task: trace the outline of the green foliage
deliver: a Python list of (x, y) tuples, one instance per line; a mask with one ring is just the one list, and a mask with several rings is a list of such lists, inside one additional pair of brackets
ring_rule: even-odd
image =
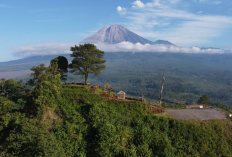
[(13, 79), (7, 79), (9, 80), (2, 79), (2, 86), (1, 95), (4, 96), (8, 97), (12, 100), (17, 100), (17, 98), (22, 96), (23, 95), (27, 92), (27, 86), (23, 84), (21, 80), (17, 81), (17, 82)]
[[(103, 86), (106, 82), (110, 84), (116, 92), (122, 90), (130, 96), (139, 97), (143, 94), (148, 101), (154, 100), (158, 101), (160, 89), (160, 74), (164, 68), (167, 79), (165, 83), (165, 89), (163, 95), (163, 102), (170, 103), (182, 103), (191, 104), (196, 103), (201, 96), (205, 94), (209, 97), (213, 106), (220, 102), (228, 105), (232, 109), (232, 87), (231, 89), (232, 81), (232, 61), (231, 63), (232, 54), (217, 54), (213, 55), (209, 54), (184, 54), (162, 53), (148, 53), (144, 52), (140, 53), (109, 53), (105, 52), (104, 58), (107, 62), (107, 68), (101, 72), (100, 77), (97, 79), (91, 75), (88, 78), (88, 82)], [(22, 72), (18, 70), (24, 70), (29, 69), (34, 66), (43, 63), (49, 64), (52, 59), (58, 57), (54, 55), (52, 56), (42, 56), (40, 57), (36, 56), (19, 60), (12, 62), (4, 63), (6, 66), (0, 65), (0, 72), (7, 72), (14, 71), (15, 74)], [(68, 82), (81, 82), (83, 78), (68, 73)], [(24, 76), (20, 79), (27, 81), (28, 77)], [(73, 60), (69, 55), (64, 55), (69, 60)], [(26, 63), (28, 64), (21, 64)]]
[(28, 81), (28, 84), (32, 86), (40, 85), (50, 77), (54, 76), (59, 74), (59, 70), (57, 66), (51, 66), (47, 67), (43, 64), (38, 65), (40, 66), (35, 66), (31, 68), (31, 72), (32, 71), (34, 72), (30, 74), (32, 75), (30, 76), (34, 77)]
[(40, 111), (43, 111), (47, 108), (45, 107), (49, 107), (53, 108), (56, 107), (56, 101), (60, 98), (62, 85), (60, 81), (60, 75), (58, 69), (58, 67), (53, 65), (53, 66), (46, 67), (42, 64), (40, 65), (31, 69), (32, 71), (33, 69), (34, 73), (30, 74), (34, 77), (31, 79), (33, 83), (34, 81), (35, 86), (32, 91), (34, 103), (38, 106)]
[[(79, 86), (63, 85), (60, 89), (58, 99), (55, 91), (51, 92), (47, 90), (56, 88), (51, 84), (60, 79), (55, 76), (49, 77), (49, 82), (43, 81), (40, 90), (40, 96), (44, 96), (43, 99), (34, 99), (45, 106), (43, 112), (39, 116), (32, 116), (30, 108), (25, 107), (21, 111), (20, 106), (24, 105), (28, 105), (23, 99), (19, 99), (16, 103), (6, 98), (0, 97), (0, 153), (4, 156), (101, 156), (162, 156), (166, 157), (207, 156), (232, 156), (232, 133), (232, 125), (230, 121), (226, 120), (196, 121), (189, 121), (175, 120), (160, 116), (158, 117), (148, 112), (150, 108), (139, 102), (127, 102), (104, 99), (86, 86)], [(50, 105), (55, 103), (55, 107)]]
[[(128, 95), (136, 97), (139, 97), (143, 94), (147, 100), (151, 101), (158, 100), (160, 92), (160, 74), (163, 70), (165, 68), (166, 79), (165, 88), (163, 95), (163, 102), (174, 104), (172, 103), (191, 104), (196, 103), (201, 96), (205, 94), (209, 96), (213, 106), (214, 105), (219, 102), (230, 105), (232, 102), (232, 90), (231, 86), (232, 82), (232, 76), (231, 61), (230, 62), (232, 55), (210, 55), (182, 54), (160, 53), (108, 53), (106, 52), (104, 57), (107, 61), (107, 68), (103, 71), (98, 79), (90, 76), (88, 80), (93, 84), (97, 84), (103, 86), (106, 82), (110, 84), (116, 92), (122, 90)], [(81, 77), (77, 77), (70, 74), (68, 81), (82, 81)], [(207, 61), (202, 58), (208, 58)]]
[(60, 68), (60, 72), (61, 78), (60, 76), (61, 81), (62, 81), (66, 82), (67, 80), (68, 65), (68, 61), (66, 57), (62, 56), (59, 56), (51, 60), (50, 65), (54, 66), (58, 66), (59, 70)]
[(0, 82), (1, 88), (1, 92), (4, 92), (4, 88), (6, 79), (4, 78), (3, 77), (0, 81), (2, 82)]
[[(229, 106), (225, 105), (221, 103), (217, 106), (217, 107), (222, 109), (228, 113), (225, 115), (230, 116), (231, 113), (232, 115), (232, 109), (229, 108)], [(229, 118), (232, 120), (232, 117)]]
[(43, 84), (35, 87), (33, 91), (35, 102), (35, 103), (41, 107), (45, 108), (45, 106), (54, 107), (56, 101), (61, 95), (61, 84), (59, 80), (60, 79), (60, 75), (56, 75), (54, 76), (50, 76), (47, 81), (43, 81)]
[(100, 72), (105, 69), (105, 65), (102, 65), (107, 61), (103, 60), (104, 55), (104, 51), (99, 50), (95, 45), (91, 44), (87, 44), (81, 45), (77, 46), (76, 45), (70, 49), (72, 52), (71, 57), (75, 57), (74, 58), (69, 66), (72, 70), (70, 71), (73, 73), (75, 72), (76, 75), (81, 75), (85, 77), (85, 83), (87, 83), (87, 80), (90, 73), (94, 74), (95, 76), (99, 76)]
[(199, 104), (206, 104), (211, 105), (211, 102), (207, 96), (208, 95), (205, 95), (201, 96), (199, 100), (196, 102)]
[(178, 109), (182, 109), (186, 108), (186, 105), (184, 104), (168, 104), (164, 102), (160, 105), (162, 105), (162, 107), (167, 108), (173, 108)]

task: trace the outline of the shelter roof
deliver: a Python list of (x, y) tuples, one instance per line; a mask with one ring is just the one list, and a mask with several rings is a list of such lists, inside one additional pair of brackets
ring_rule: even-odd
[(125, 92), (121, 91), (116, 94), (127, 94)]

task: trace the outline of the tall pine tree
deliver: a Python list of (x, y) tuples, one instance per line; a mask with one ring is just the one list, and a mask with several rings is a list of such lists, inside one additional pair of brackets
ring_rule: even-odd
[(75, 74), (76, 75), (80, 75), (84, 76), (85, 80), (85, 84), (87, 84), (87, 82), (89, 74), (94, 74), (97, 78), (102, 70), (104, 70), (106, 66), (104, 64), (106, 61), (103, 59), (104, 55), (104, 51), (99, 50), (95, 45), (91, 44), (85, 44), (83, 45), (82, 45), (71, 47), (71, 51), (72, 51), (71, 57), (75, 57), (74, 58), (69, 66), (71, 70), (71, 72)]

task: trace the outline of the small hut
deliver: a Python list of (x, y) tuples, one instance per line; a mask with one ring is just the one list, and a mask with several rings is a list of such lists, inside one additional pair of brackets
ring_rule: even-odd
[(126, 96), (126, 93), (122, 91), (121, 91), (117, 93), (117, 98), (119, 99), (123, 99), (124, 100)]
[[(107, 83), (104, 85), (104, 91), (106, 91), (107, 88), (108, 88), (108, 90), (110, 89), (110, 85)], [(108, 87), (106, 88), (106, 87)]]

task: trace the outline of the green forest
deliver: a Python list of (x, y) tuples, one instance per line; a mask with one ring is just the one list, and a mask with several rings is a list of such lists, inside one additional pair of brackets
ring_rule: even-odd
[[(196, 103), (202, 95), (207, 95), (211, 101), (212, 105), (216, 106), (222, 103), (232, 108), (232, 90), (231, 86), (232, 74), (232, 55), (228, 54), (221, 55), (193, 54), (182, 54), (160, 53), (106, 53), (105, 57), (106, 61), (106, 69), (102, 73), (99, 78), (90, 75), (89, 82), (103, 86), (105, 83), (109, 83), (116, 91), (122, 90), (131, 96), (140, 97), (144, 95), (146, 99), (154, 102), (158, 102), (162, 80), (162, 74), (164, 71), (166, 79), (164, 87), (163, 101), (170, 104), (192, 104)], [(77, 77), (70, 74), (68, 76), (68, 80), (78, 82), (84, 81), (81, 77)]]
[[(116, 92), (122, 90), (128, 95), (135, 97), (141, 97), (143, 94), (145, 98), (153, 102), (158, 102), (162, 79), (163, 70), (166, 78), (163, 94), (163, 101), (170, 104), (192, 104), (196, 103), (202, 95), (207, 95), (214, 106), (221, 104), (227, 105), (232, 109), (232, 90), (231, 86), (232, 82), (232, 54), (183, 54), (161, 53), (128, 53), (123, 53), (117, 52), (113, 53), (105, 52), (104, 56), (106, 68), (100, 74), (99, 78), (95, 78), (94, 74), (90, 74), (88, 78), (88, 82), (94, 85), (98, 85), (102, 86), (106, 83), (109, 83)], [(49, 66), (50, 60), (58, 56), (35, 56), (5, 63), (0, 63), (0, 78), (4, 77), (4, 75), (1, 76), (1, 72), (11, 71), (15, 73), (21, 73), (21, 70), (27, 70), (34, 66), (44, 63)], [(67, 82), (84, 82), (84, 78), (73, 73), (67, 73)], [(17, 81), (21, 79), (25, 84), (31, 77), (28, 75), (15, 78)], [(64, 55), (68, 60), (69, 64), (73, 58), (68, 55)]]
[[(194, 157), (228, 157), (232, 156), (232, 124), (230, 119), (222, 120), (176, 120), (167, 115), (162, 107), (152, 105), (148, 102), (144, 102), (131, 100), (119, 100), (115, 97), (112, 89), (111, 92), (105, 91), (100, 88), (93, 88), (89, 85), (65, 84), (61, 83), (61, 76), (65, 77), (64, 71), (60, 67), (57, 59), (51, 61), (51, 65), (47, 67), (43, 64), (31, 68), (32, 72), (30, 79), (26, 85), (21, 81), (16, 81), (12, 79), (5, 80), (1, 80), (1, 91), (4, 91), (0, 97), (0, 156), (52, 156), (56, 157), (75, 156), (104, 156), (108, 157), (113, 156), (172, 157), (185, 157), (189, 156)], [(90, 66), (89, 72), (94, 72), (95, 68)], [(99, 61), (92, 64), (99, 64), (104, 63)], [(100, 69), (105, 69), (101, 65)], [(76, 65), (75, 68), (81, 68)], [(86, 76), (84, 71), (83, 75)]]
[(175, 120), (162, 114), (161, 110), (154, 110), (151, 106), (138, 102), (128, 102), (112, 100), (99, 93), (99, 91), (91, 90), (89, 86), (75, 85), (68, 85), (54, 84), (58, 78), (55, 76), (49, 79), (40, 87), (32, 91), (32, 94), (24, 93), (17, 93), (8, 97), (0, 97), (0, 155), (4, 156), (99, 156), (158, 156), (162, 157), (181, 156), (200, 156), (205, 157), (232, 156), (232, 133), (232, 125), (230, 120), (189, 121), (179, 120)]

